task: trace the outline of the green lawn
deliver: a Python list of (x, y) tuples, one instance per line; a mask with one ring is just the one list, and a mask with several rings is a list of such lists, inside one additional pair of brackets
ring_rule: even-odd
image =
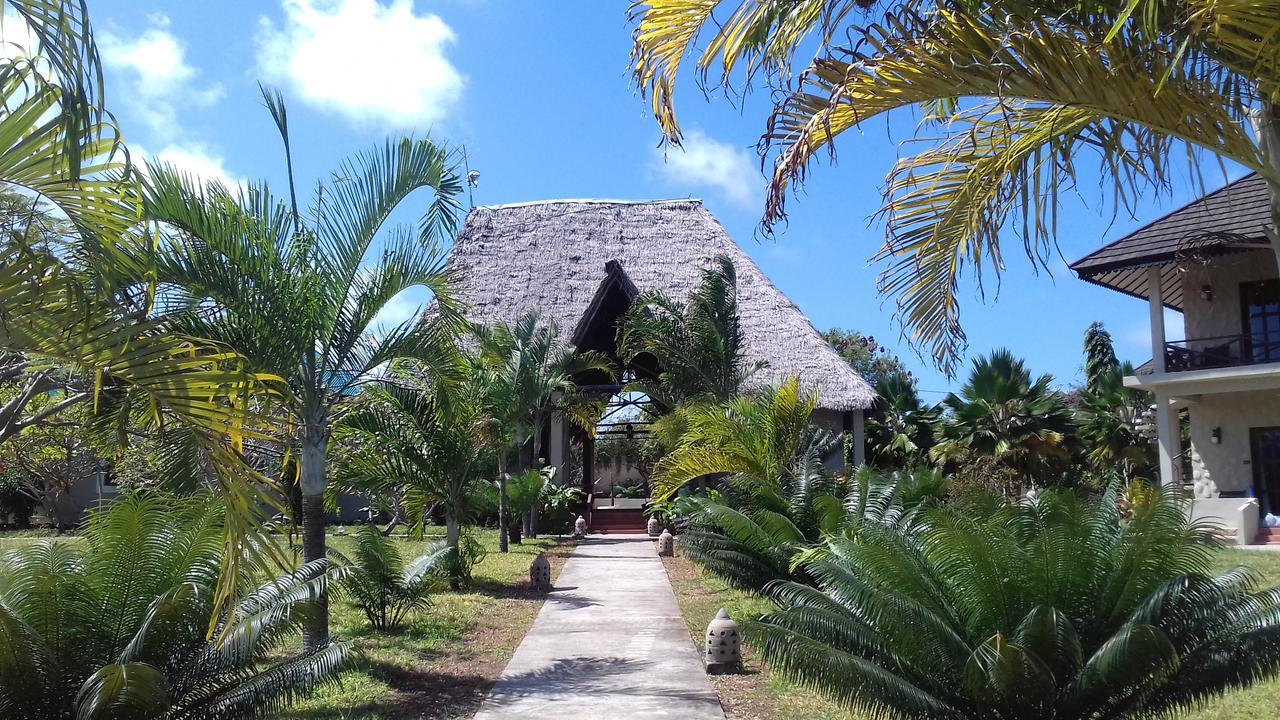
[[(720, 676), (713, 679), (723, 703), (740, 720), (861, 720), (829, 703), (770, 674), (748, 647), (744, 654), (746, 673), (735, 676)], [(707, 623), (722, 606), (736, 618), (756, 616), (771, 609), (770, 603), (755, 596), (733, 590), (717, 579), (703, 574), (685, 558), (669, 558), (664, 561), (695, 644), (700, 644)], [(1273, 714), (1280, 705), (1280, 681), (1273, 680), (1223, 697), (1185, 716), (1186, 720), (1253, 720)], [(1246, 564), (1261, 573), (1267, 585), (1280, 585), (1280, 552), (1231, 549), (1222, 550), (1216, 571)]]

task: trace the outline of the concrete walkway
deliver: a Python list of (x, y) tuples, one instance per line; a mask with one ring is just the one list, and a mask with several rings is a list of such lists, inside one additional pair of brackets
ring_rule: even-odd
[(724, 720), (725, 716), (690, 637), (652, 539), (642, 535), (589, 536), (570, 556), (532, 627), (476, 715), (476, 720), (572, 718), (578, 720), (673, 718), (684, 720)]

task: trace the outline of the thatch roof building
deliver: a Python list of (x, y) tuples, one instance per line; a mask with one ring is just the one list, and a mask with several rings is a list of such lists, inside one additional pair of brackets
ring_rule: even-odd
[(818, 396), (818, 407), (831, 411), (866, 410), (874, 400), (874, 390), (827, 344), (805, 315), (761, 272), (699, 200), (633, 202), (594, 200), (564, 200), (475, 208), (469, 215), (448, 261), (458, 277), (456, 288), (472, 323), (512, 322), (526, 308), (537, 307), (542, 317), (554, 321), (580, 347), (589, 347), (613, 333), (620, 302), (629, 300), (638, 292), (657, 290), (683, 300), (697, 287), (701, 272), (718, 255), (728, 255), (737, 270), (741, 324), (746, 337), (745, 361), (765, 363), (765, 368), (752, 376), (751, 383), (762, 386), (794, 376)]

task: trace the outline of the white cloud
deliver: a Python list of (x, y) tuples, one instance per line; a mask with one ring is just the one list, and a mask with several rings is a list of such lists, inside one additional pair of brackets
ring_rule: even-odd
[(152, 154), (138, 144), (131, 147), (134, 153), (149, 162), (159, 162), (168, 164), (182, 171), (207, 181), (217, 180), (229, 189), (234, 191), (245, 181), (227, 169), (224, 155), (202, 143), (193, 142), (187, 143), (166, 144), (158, 153)]
[(24, 19), (15, 11), (10, 10), (7, 6), (0, 16), (0, 57), (7, 60), (32, 57), (38, 54), (38, 38)]
[(108, 31), (99, 32), (98, 42), (104, 66), (123, 72), (127, 81), (125, 92), (132, 96), (129, 107), (159, 139), (170, 140), (181, 135), (176, 108), (209, 107), (223, 98), (224, 90), (221, 84), (213, 83), (201, 86), (197, 83), (201, 72), (187, 62), (185, 45), (169, 31), (170, 19), (162, 14), (154, 14), (149, 19), (150, 26), (139, 36), (130, 40)]
[(454, 31), (437, 15), (414, 13), (412, 0), (392, 0), (388, 6), (374, 0), (283, 0), (285, 19), (282, 26), (262, 17), (257, 38), (259, 71), (268, 81), (288, 84), (305, 102), (337, 113), (358, 125), (378, 124), (399, 127), (428, 125), (443, 118), (460, 97), (465, 80), (444, 54), (455, 39)]
[(699, 131), (692, 131), (686, 135), (681, 146), (655, 150), (657, 168), (668, 183), (679, 188), (700, 187), (713, 189), (723, 195), (725, 199), (739, 206), (750, 206), (759, 202), (762, 183), (755, 159), (745, 150), (716, 140)]

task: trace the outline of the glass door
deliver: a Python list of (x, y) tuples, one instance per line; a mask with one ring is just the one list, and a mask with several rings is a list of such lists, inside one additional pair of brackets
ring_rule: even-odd
[(1251, 445), (1251, 463), (1253, 472), (1255, 495), (1259, 497), (1262, 513), (1280, 513), (1280, 427), (1264, 427), (1250, 429)]
[(1267, 280), (1254, 282), (1241, 283), (1241, 304), (1244, 338), (1242, 359), (1244, 363), (1257, 363), (1280, 362), (1280, 280)]

